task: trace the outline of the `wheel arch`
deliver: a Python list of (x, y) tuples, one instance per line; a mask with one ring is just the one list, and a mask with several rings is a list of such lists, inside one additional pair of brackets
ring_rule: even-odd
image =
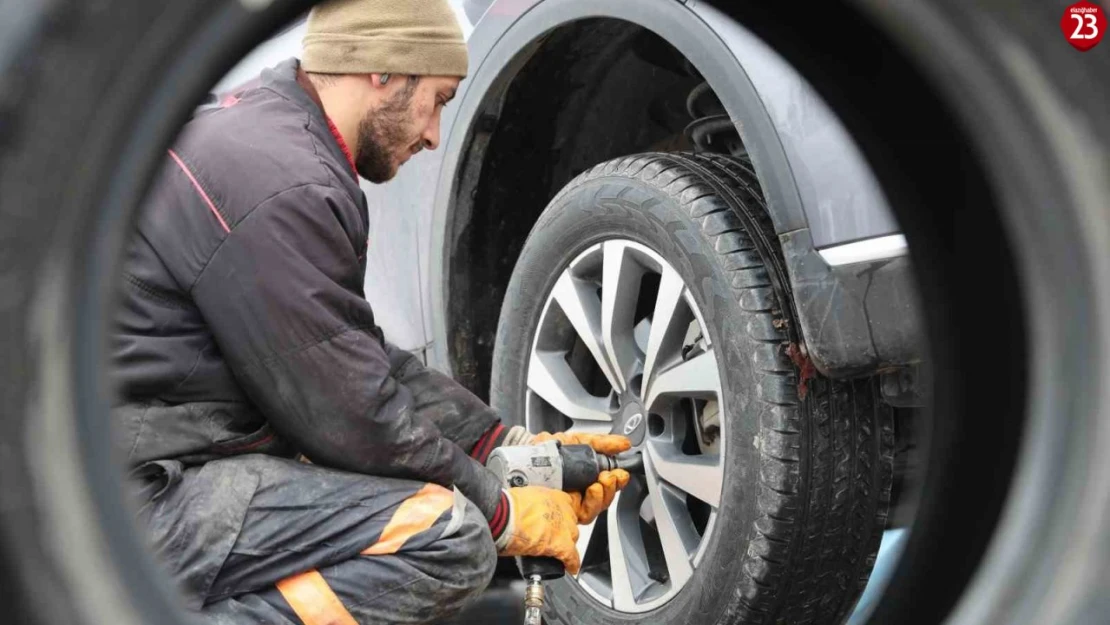
[[(801, 195), (776, 126), (747, 71), (713, 21), (727, 19), (718, 14), (699, 14), (675, 0), (645, 0), (637, 3), (525, 2), (501, 0), (490, 5), (470, 41), (473, 71), (464, 88), (453, 124), (447, 136), (432, 217), (430, 283), (431, 361), (449, 370), (474, 391), (485, 397), (492, 343), (504, 291), (516, 258), (536, 218), (560, 187), (580, 172), (603, 160), (655, 148), (674, 133), (649, 126), (650, 98), (678, 87), (682, 96), (702, 79), (683, 77), (675, 64), (688, 59), (708, 82), (734, 122), (755, 165), (778, 232), (792, 232), (807, 227)], [(636, 64), (630, 57), (657, 52), (664, 47), (676, 56)], [(644, 106), (623, 108), (616, 105), (639, 98)], [(652, 62), (672, 65), (648, 70)]]

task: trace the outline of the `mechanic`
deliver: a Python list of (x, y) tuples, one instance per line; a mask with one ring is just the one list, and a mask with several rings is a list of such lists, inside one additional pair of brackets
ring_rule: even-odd
[(483, 463), (494, 447), (554, 439), (591, 445), (610, 455), (630, 448), (626, 437), (528, 433), (520, 426), (505, 427), (496, 412), (459, 384), (386, 340), (363, 294), (369, 210), (357, 176), (383, 184), (415, 153), (438, 147), (440, 114), (467, 72), (467, 48), (455, 15), (445, 0), (342, 0), (317, 7), (309, 16), (302, 57), (284, 62), (187, 124), (152, 187), (124, 263), (125, 283), (113, 347), (120, 400), (113, 410), (118, 442), (136, 484), (140, 522), (155, 553), (171, 569), (189, 608), (212, 622), (333, 624), (432, 621), (457, 611), (491, 581), (498, 555), (548, 555), (561, 559), (570, 573), (578, 572), (577, 524), (592, 522), (629, 480), (625, 471), (606, 472), (583, 496), (534, 486), (504, 489)]

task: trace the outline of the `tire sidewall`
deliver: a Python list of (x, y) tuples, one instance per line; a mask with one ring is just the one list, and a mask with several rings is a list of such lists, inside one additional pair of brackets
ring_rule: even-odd
[(737, 304), (738, 295), (731, 287), (709, 239), (676, 199), (659, 189), (634, 179), (612, 176), (571, 185), (542, 213), (523, 249), (506, 293), (496, 339), (491, 382), (491, 403), (511, 424), (524, 425), (524, 401), (530, 353), (543, 308), (559, 276), (580, 253), (605, 240), (624, 239), (643, 244), (662, 256), (679, 273), (700, 310), (722, 373), (722, 414), (730, 417), (725, 429), (725, 471), (721, 504), (715, 525), (692, 577), (679, 594), (653, 612), (622, 614), (600, 604), (568, 577), (549, 583), (549, 604), (557, 611), (546, 618), (573, 615), (575, 620), (605, 623), (647, 622), (711, 622), (726, 613), (739, 598), (736, 590), (742, 576), (737, 563), (744, 561), (757, 511), (760, 459), (758, 447), (759, 417), (755, 389), (758, 382), (745, 346), (747, 314)]

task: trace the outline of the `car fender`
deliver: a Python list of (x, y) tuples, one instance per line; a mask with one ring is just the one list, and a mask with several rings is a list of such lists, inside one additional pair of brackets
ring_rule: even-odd
[[(878, 186), (846, 130), (801, 76), (769, 47), (726, 15), (703, 3), (684, 4), (675, 0), (621, 0), (597, 4), (588, 0), (494, 0), (482, 14), (469, 39), (471, 73), (461, 87), (453, 115), (444, 120), (442, 149), (432, 156), (439, 166), (433, 202), (419, 204), (428, 248), (421, 256), (422, 272), (429, 280), (425, 295), (425, 332), (432, 338), (428, 362), (450, 371), (447, 304), (454, 220), (466, 218), (467, 204), (457, 201), (467, 153), (483, 116), (496, 107), (490, 96), (512, 80), (544, 36), (554, 28), (582, 18), (607, 17), (633, 22), (658, 34), (693, 62), (716, 92), (739, 131), (755, 167), (777, 232), (784, 240), (788, 268), (799, 305), (799, 315), (810, 358), (827, 375), (843, 375), (882, 366), (914, 361), (917, 357), (915, 314), (902, 303), (912, 302), (905, 249), (851, 263), (848, 269), (828, 264), (817, 248), (898, 234), (895, 222)], [(897, 311), (883, 311), (884, 287), (872, 289), (876, 271), (889, 273), (878, 283), (896, 288)], [(899, 324), (873, 330), (872, 309)]]

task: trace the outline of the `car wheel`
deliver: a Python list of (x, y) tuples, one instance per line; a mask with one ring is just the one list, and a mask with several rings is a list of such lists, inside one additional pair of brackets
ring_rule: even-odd
[(569, 430), (627, 434), (645, 467), (593, 525), (580, 528), (581, 573), (548, 584), (548, 622), (759, 623), (838, 623), (850, 611), (868, 579), (886, 522), (892, 477), (893, 433), (890, 409), (877, 400), (871, 380), (833, 381), (817, 373), (806, 358), (779, 249), (750, 162), (716, 155), (640, 154), (601, 164), (577, 177), (554, 198), (535, 225), (519, 257), (502, 308), (493, 361), (491, 403), (508, 419), (535, 432)]

